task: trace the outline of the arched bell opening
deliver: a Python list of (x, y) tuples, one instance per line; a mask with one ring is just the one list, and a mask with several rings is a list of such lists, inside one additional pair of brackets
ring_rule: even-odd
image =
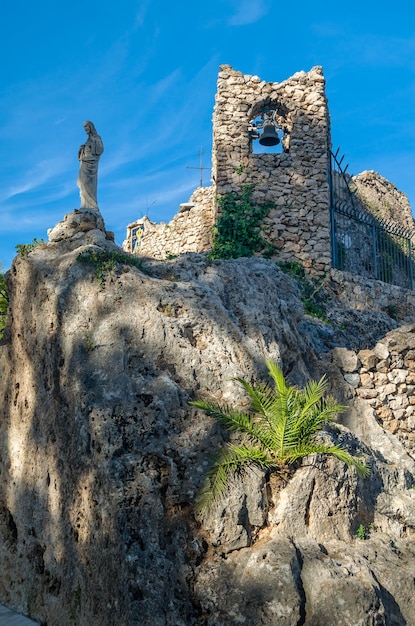
[(250, 152), (254, 154), (271, 153), (280, 153), (289, 151), (289, 134), (285, 118), (282, 114), (281, 107), (275, 104), (263, 104), (262, 106), (256, 105), (252, 111), (250, 121), (248, 125), (248, 131), (250, 143)]

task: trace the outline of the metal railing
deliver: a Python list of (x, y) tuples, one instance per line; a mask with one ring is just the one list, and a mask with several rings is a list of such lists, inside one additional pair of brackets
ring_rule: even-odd
[(347, 173), (347, 167), (342, 169), (343, 157), (338, 159), (339, 149), (335, 154), (331, 153), (330, 187), (331, 191), (331, 224), (332, 264), (334, 268), (368, 277), (409, 289), (414, 289), (415, 263), (413, 245), (415, 233), (391, 221), (378, 219), (367, 210), (364, 204), (352, 190), (352, 179)]

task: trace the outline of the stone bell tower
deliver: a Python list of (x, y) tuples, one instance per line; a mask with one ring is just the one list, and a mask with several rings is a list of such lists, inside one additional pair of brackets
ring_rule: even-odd
[[(330, 160), (330, 124), (322, 67), (314, 67), (308, 72), (299, 72), (284, 82), (278, 83), (268, 83), (255, 76), (246, 75), (234, 70), (228, 64), (220, 67), (213, 123), (212, 177), (217, 196), (236, 190), (247, 184), (253, 184), (253, 197), (259, 201), (272, 201), (275, 205), (263, 222), (267, 238), (273, 241), (280, 250), (280, 260), (298, 260), (315, 272), (320, 273), (329, 269), (331, 264), (330, 237), (330, 193), (329, 182)], [(277, 153), (254, 153), (255, 121), (265, 111), (271, 111), (281, 135), (281, 151)]]
[[(246, 75), (232, 69), (228, 64), (220, 67), (213, 122), (212, 186), (197, 189), (188, 203), (181, 205), (179, 212), (168, 225), (146, 222), (140, 244), (142, 253), (162, 258), (168, 255), (191, 251), (199, 252), (209, 250), (213, 226), (217, 218), (217, 197), (232, 191), (236, 192), (248, 184), (252, 185), (254, 201), (272, 201), (274, 206), (262, 223), (264, 236), (277, 246), (279, 260), (298, 260), (313, 273), (322, 274), (331, 267), (330, 230), (330, 125), (323, 73), (321, 67), (314, 67), (308, 72), (303, 71), (280, 83), (265, 82), (256, 76)], [(281, 140), (279, 153), (258, 153), (258, 134), (255, 130), (256, 120), (265, 114), (270, 111), (279, 130)], [(132, 251), (131, 236), (125, 243), (125, 248)]]

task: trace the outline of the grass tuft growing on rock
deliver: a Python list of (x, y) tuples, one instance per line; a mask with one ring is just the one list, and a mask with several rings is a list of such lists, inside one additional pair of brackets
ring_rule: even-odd
[(44, 239), (40, 239), (34, 238), (32, 242), (33, 243), (25, 244), (17, 244), (16, 246), (16, 250), (19, 255), (25, 257), (39, 245), (47, 243)]
[(142, 259), (126, 253), (113, 250), (102, 250), (90, 249), (78, 255), (77, 260), (80, 262), (93, 267), (96, 279), (101, 289), (105, 288), (106, 281), (114, 277), (117, 269), (119, 269), (123, 266), (132, 266), (144, 272), (144, 265)]

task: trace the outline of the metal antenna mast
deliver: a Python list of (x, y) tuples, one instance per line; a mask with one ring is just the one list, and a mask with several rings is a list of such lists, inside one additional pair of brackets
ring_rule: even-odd
[(200, 173), (200, 187), (203, 187), (203, 170), (208, 170), (212, 169), (208, 167), (203, 167), (203, 161), (202, 159), (204, 151), (203, 150), (201, 145), (199, 153), (199, 167), (185, 166), (189, 169), (199, 169)]

